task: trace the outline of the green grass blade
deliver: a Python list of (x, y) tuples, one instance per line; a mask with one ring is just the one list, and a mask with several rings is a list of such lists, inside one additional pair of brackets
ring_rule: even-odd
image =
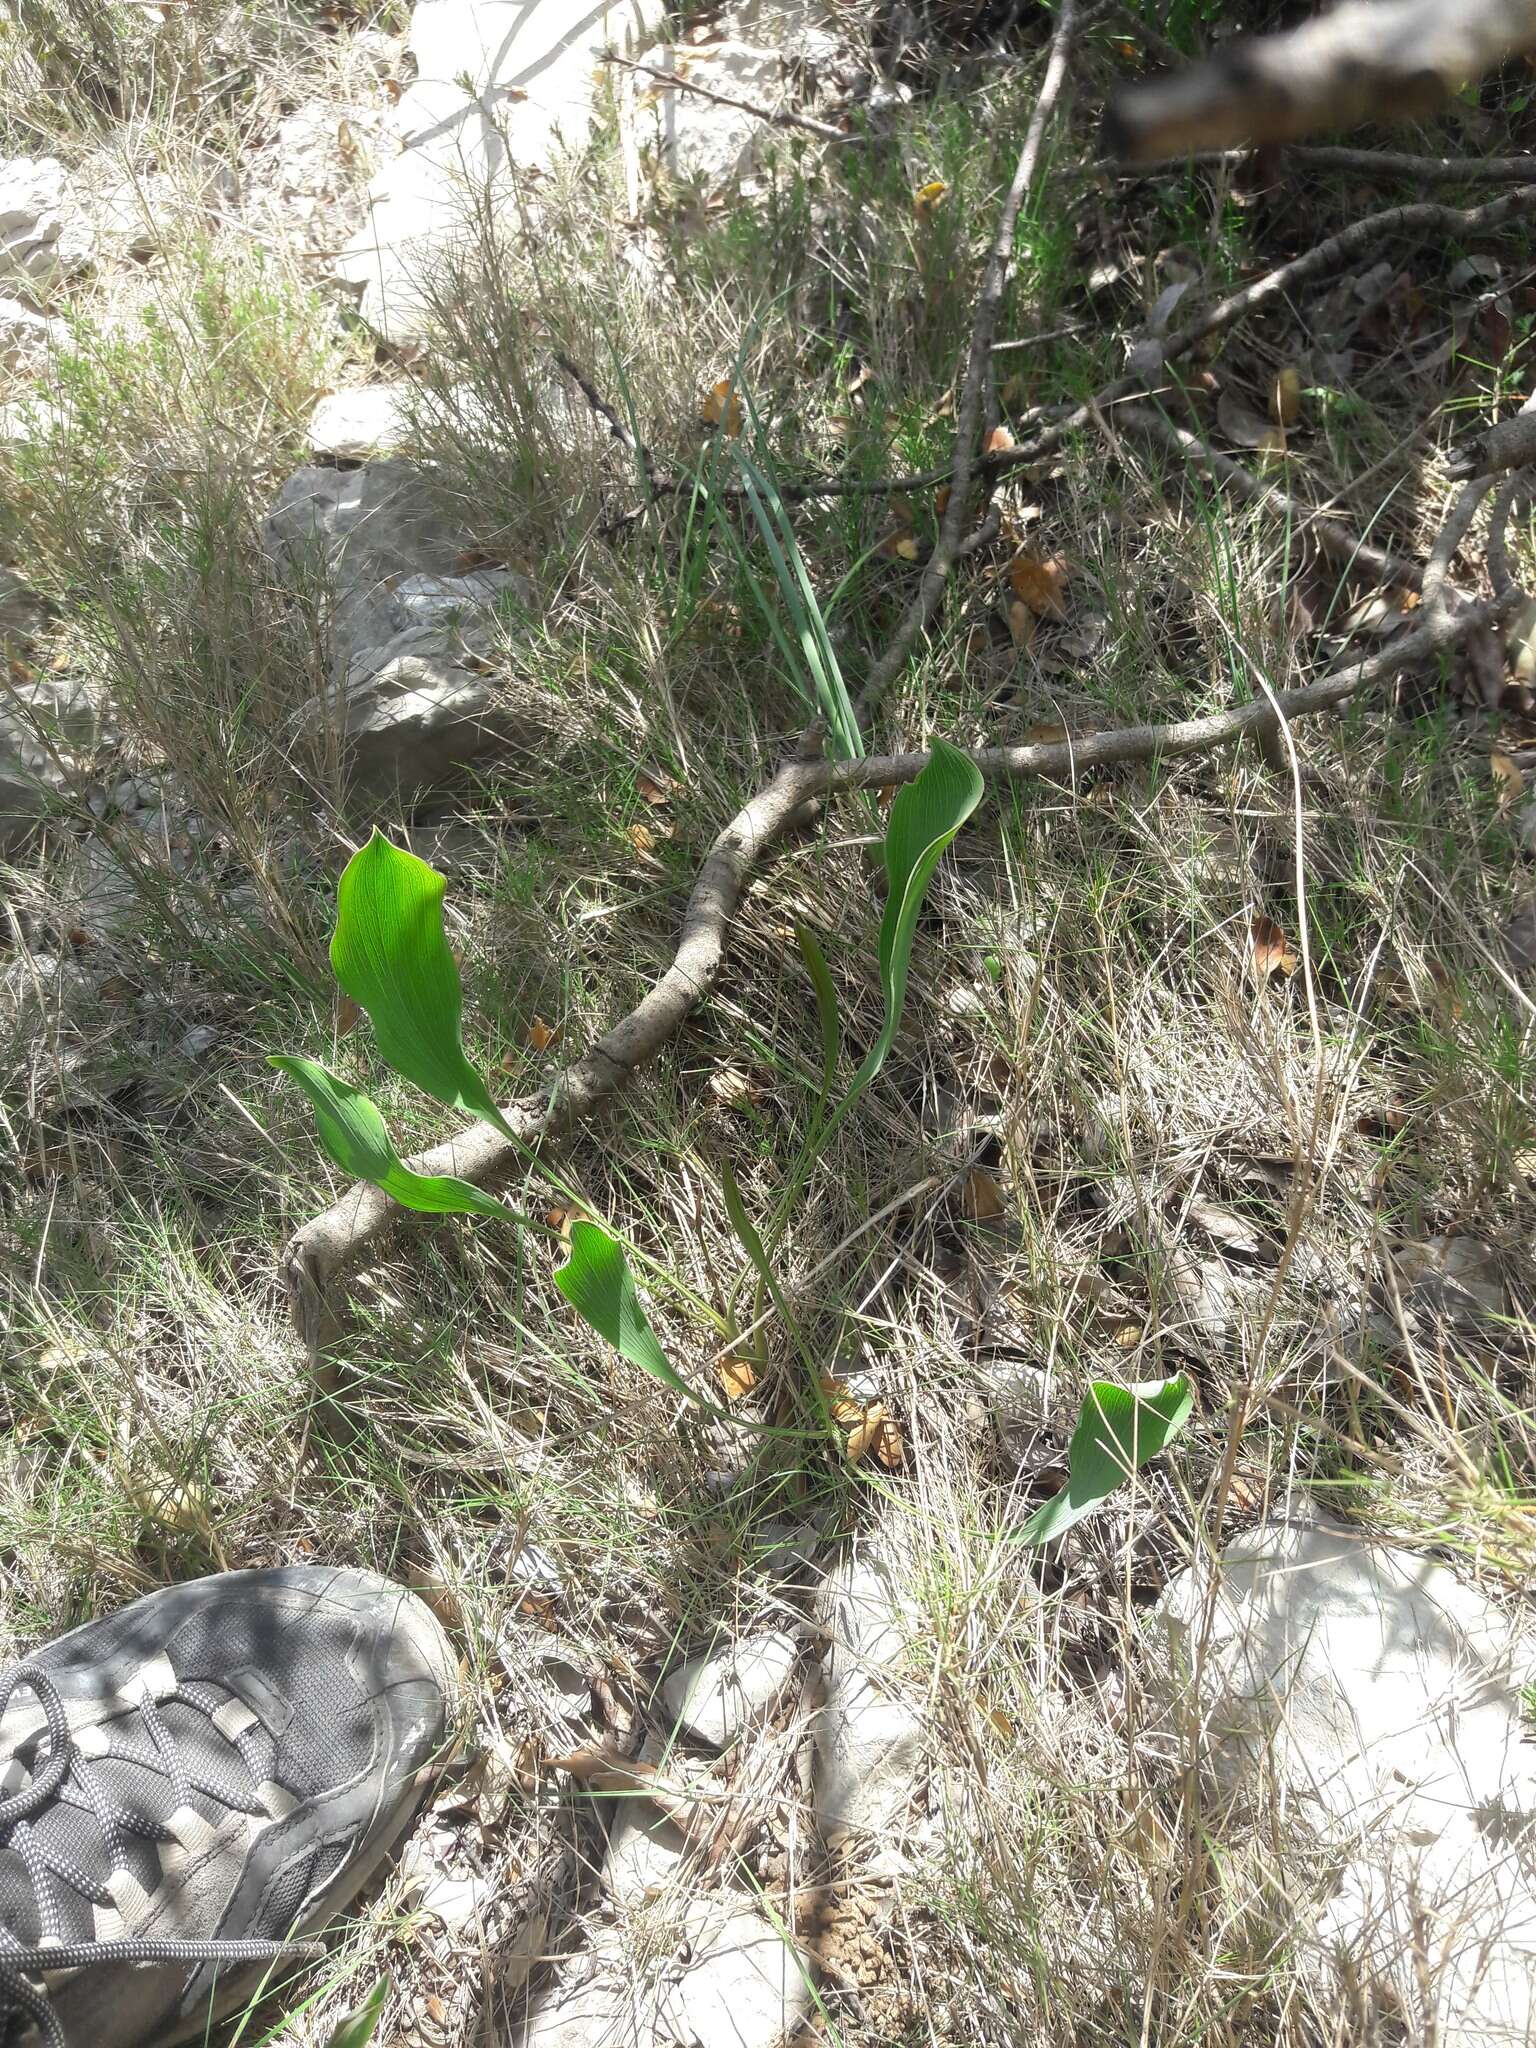
[(1105, 1381), (1093, 1381), (1082, 1405), (1068, 1451), (1068, 1485), (1033, 1514), (1021, 1533), (1021, 1541), (1034, 1547), (1060, 1536), (1095, 1509), (1123, 1481), (1166, 1447), (1182, 1428), (1192, 1409), (1193, 1397), (1187, 1377), (1181, 1374), (1165, 1380), (1142, 1383), (1126, 1388)]
[(330, 2037), (328, 2048), (366, 2048), (374, 2040), (388, 1989), (388, 1980), (381, 1978), (374, 1985), (361, 2005), (338, 2021)]
[(554, 1273), (555, 1285), (577, 1313), (627, 1360), (688, 1401), (698, 1403), (698, 1398), (669, 1363), (641, 1305), (622, 1247), (606, 1230), (593, 1223), (579, 1222), (572, 1225), (567, 1263)]
[(510, 1213), (504, 1205), (468, 1182), (449, 1176), (421, 1176), (406, 1169), (390, 1140), (382, 1114), (369, 1098), (315, 1062), (298, 1055), (270, 1055), (268, 1063), (293, 1078), (308, 1097), (315, 1112), (320, 1144), (334, 1163), (351, 1176), (371, 1182), (403, 1206), (429, 1214), (480, 1214), (508, 1221)]
[(396, 1072), (442, 1104), (482, 1118), (515, 1142), (516, 1138), (485, 1084), (464, 1054), (461, 1038), (462, 991), (458, 969), (443, 929), (444, 878), (423, 861), (393, 845), (376, 829), (370, 841), (351, 858), (339, 882), (337, 921), (330, 948), (333, 970), (342, 989), (368, 1013), (383, 1057)]
[(840, 1017), (837, 993), (824, 955), (813, 933), (805, 925), (796, 923), (795, 938), (815, 990), (822, 1041), (822, 1072), (817, 1105), (818, 1115), (829, 1098), (835, 1077), (840, 1047)]

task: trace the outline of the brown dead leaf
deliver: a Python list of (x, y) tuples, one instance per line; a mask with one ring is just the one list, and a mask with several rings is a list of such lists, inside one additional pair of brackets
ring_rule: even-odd
[(936, 178), (915, 189), (913, 196), (913, 214), (920, 225), (926, 225), (931, 223), (939, 207), (943, 204), (949, 189), (945, 181)]
[(1523, 772), (1514, 759), (1501, 749), (1495, 748), (1490, 752), (1489, 765), (1497, 790), (1497, 808), (1500, 815), (1507, 813), (1521, 796), (1524, 786)]
[(655, 1765), (626, 1757), (605, 1745), (576, 1749), (562, 1756), (545, 1759), (548, 1768), (564, 1773), (594, 1792), (620, 1792), (649, 1791), (657, 1776)]
[(1425, 958), (1425, 967), (1432, 985), (1431, 1006), (1443, 1023), (1454, 1023), (1461, 1018), (1464, 1006), (1453, 977), (1442, 964), (1431, 956)]
[(740, 434), (744, 421), (743, 409), (730, 379), (722, 379), (713, 386), (702, 402), (701, 415), (703, 424), (712, 428), (723, 428), (728, 436), (734, 438)]
[(746, 1072), (735, 1066), (718, 1067), (711, 1075), (709, 1082), (710, 1091), (723, 1106), (734, 1109), (755, 1105), (761, 1101), (762, 1091)]
[(661, 771), (652, 772), (642, 769), (636, 775), (636, 791), (643, 801), (653, 807), (665, 806), (670, 802), (675, 785), (672, 780)]
[(338, 999), (335, 1024), (337, 1036), (346, 1036), (358, 1026), (363, 1014), (361, 1006), (349, 996), (343, 995)]
[(1009, 600), (1007, 619), (1011, 639), (1016, 650), (1023, 651), (1030, 647), (1036, 634), (1038, 622), (1035, 613), (1019, 598)]
[(1038, 617), (1060, 621), (1066, 618), (1065, 588), (1070, 572), (1065, 558), (1059, 555), (1044, 557), (1036, 549), (1025, 549), (1009, 564), (1008, 581), (1016, 599), (1022, 601)]
[(961, 1191), (960, 1205), (962, 1216), (970, 1221), (983, 1222), (1004, 1217), (1006, 1206), (997, 1182), (989, 1172), (975, 1167), (967, 1176)]
[(1069, 730), (1063, 725), (1051, 723), (1035, 723), (1026, 728), (1024, 738), (1025, 744), (1038, 745), (1057, 745), (1069, 743), (1072, 736)]
[(715, 1372), (728, 1403), (738, 1402), (750, 1394), (758, 1383), (758, 1374), (755, 1364), (746, 1358), (733, 1356), (716, 1363)]
[(1270, 411), (1272, 419), (1282, 429), (1289, 429), (1297, 423), (1301, 412), (1302, 382), (1300, 371), (1293, 366), (1286, 366), (1279, 371), (1272, 383), (1270, 394)]
[(1259, 452), (1278, 452), (1284, 448), (1284, 433), (1261, 417), (1232, 393), (1224, 392), (1217, 403), (1217, 422), (1223, 436), (1231, 444), (1239, 448)]
[(527, 1027), (526, 1036), (527, 1043), (531, 1050), (537, 1054), (547, 1051), (559, 1036), (559, 1027), (551, 1025), (536, 1013)]
[(885, 1431), (889, 1425), (887, 1413), (883, 1403), (874, 1402), (864, 1409), (859, 1420), (848, 1432), (844, 1448), (849, 1464), (858, 1464), (883, 1442)]
[(1298, 957), (1291, 949), (1283, 929), (1267, 916), (1256, 914), (1251, 921), (1250, 936), (1252, 967), (1256, 980), (1262, 985), (1278, 975), (1287, 977), (1294, 974), (1299, 964)]
[(905, 1458), (904, 1440), (899, 1426), (894, 1419), (886, 1416), (875, 1440), (874, 1449), (877, 1460), (886, 1470), (893, 1471), (901, 1468)]
[(549, 1227), (558, 1231), (563, 1242), (569, 1242), (572, 1226), (575, 1222), (588, 1220), (583, 1211), (578, 1208), (556, 1205), (546, 1211), (544, 1220)]
[(644, 857), (653, 857), (658, 843), (658, 834), (645, 824), (637, 822), (625, 827), (625, 835), (637, 853)]
[(1016, 446), (1015, 438), (1010, 429), (1004, 424), (999, 424), (991, 429), (986, 438), (984, 445), (984, 453), (990, 455), (1004, 452)]

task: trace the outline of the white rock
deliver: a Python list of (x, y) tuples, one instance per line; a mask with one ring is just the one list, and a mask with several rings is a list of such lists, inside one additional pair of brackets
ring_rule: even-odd
[(413, 1911), (436, 1918), (450, 1937), (467, 1934), (485, 1920), (497, 1887), (491, 1877), (463, 1867), (455, 1859), (453, 1842), (424, 1826), (407, 1846), (399, 1867), (402, 1901)]
[(572, 4), (572, 0), (417, 0), (406, 49), (418, 71), (394, 110), (392, 125), (400, 152), (382, 164), (369, 187), (367, 219), (337, 261), (337, 275), (359, 289), (362, 317), (384, 338), (398, 345), (424, 340), (430, 320), (429, 273), (469, 234), (475, 210), (485, 202), (517, 221), (516, 201), (530, 199), (525, 173), (547, 167), (561, 148), (585, 148), (604, 93), (598, 56), (609, 45), (623, 49), (662, 17), (662, 0), (615, 0), (613, 5)]
[(463, 538), (445, 525), (420, 471), (399, 459), (373, 462), (355, 470), (308, 468), (289, 478), (263, 529), (271, 555), (290, 577), (330, 591), (333, 653), (333, 694), (314, 714), (337, 721), (353, 778), (365, 787), (416, 792), (446, 779), (471, 759), (510, 742), (536, 744), (542, 733), (525, 714), (514, 715), (492, 681), (475, 666), (487, 610), (507, 592), (527, 602), (527, 586), (508, 570), (492, 569), (458, 574)]
[(731, 1744), (772, 1705), (793, 1674), (799, 1650), (794, 1637), (781, 1631), (766, 1634), (693, 1658), (667, 1676), (661, 1687), (661, 1699), (672, 1720), (697, 1740), (720, 1749)]
[(830, 1645), (824, 1664), (825, 1701), (816, 1714), (814, 1772), (815, 1801), (829, 1842), (834, 1846), (851, 1833), (883, 1835), (911, 1801), (922, 1760), (922, 1723), (901, 1685), (910, 1619), (888, 1562), (869, 1549), (852, 1551), (826, 1580), (817, 1611)]
[(381, 384), (337, 390), (322, 397), (311, 419), (306, 439), (313, 454), (340, 460), (365, 460), (373, 455), (393, 453), (404, 444), (409, 432), (405, 393), (400, 385)]
[(1224, 1553), (1212, 1624), (1206, 1632), (1207, 1573), (1188, 1571), (1167, 1590), (1153, 1621), (1159, 1656), (1196, 1695), (1210, 1761), (1228, 1782), (1272, 1770), (1298, 1813), (1347, 1857), (1340, 1887), (1310, 1935), (1321, 1960), (1343, 1948), (1353, 1971), (1386, 1984), (1403, 2005), (1412, 2039), (1436, 2039), (1443, 2048), (1514, 2048), (1536, 2029), (1536, 1892), (1517, 1846), (1536, 1821), (1536, 1764), (1527, 1741), (1518, 1681), (1530, 1669), (1530, 1652), (1492, 1601), (1422, 1555), (1366, 1542), (1345, 1527), (1273, 1524), (1240, 1537)]
[(0, 298), (0, 368), (13, 369), (32, 366), (68, 339), (69, 330), (63, 321), (49, 318), (14, 298)]
[(0, 280), (23, 278), (41, 281), (80, 270), (91, 260), (96, 240), (89, 226), (70, 199), (66, 169), (57, 158), (0, 158)]
[(721, 1892), (697, 1898), (679, 1913), (667, 1946), (647, 1943), (643, 1959), (615, 1932), (565, 1966), (558, 1982), (543, 1995), (515, 2040), (518, 2048), (642, 2048), (778, 2048), (807, 2018), (812, 2005), (807, 1968), (793, 1946), (748, 1903)]

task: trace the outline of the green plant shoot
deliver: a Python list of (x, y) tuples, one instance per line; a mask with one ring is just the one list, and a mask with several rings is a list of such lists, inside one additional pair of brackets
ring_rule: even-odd
[(1093, 1510), (1120, 1484), (1167, 1446), (1182, 1428), (1192, 1409), (1193, 1397), (1187, 1377), (1181, 1374), (1164, 1380), (1136, 1384), (1128, 1388), (1107, 1381), (1093, 1381), (1082, 1404), (1068, 1450), (1068, 1485), (1032, 1515), (1022, 1531), (1022, 1541), (1035, 1547), (1062, 1535)]

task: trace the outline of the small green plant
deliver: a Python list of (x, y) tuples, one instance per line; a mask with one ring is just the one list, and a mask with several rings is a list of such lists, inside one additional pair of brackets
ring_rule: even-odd
[[(381, 1054), (395, 1073), (446, 1107), (478, 1116), (522, 1150), (522, 1141), (463, 1049), (461, 979), (443, 925), (444, 877), (376, 831), (342, 872), (330, 958), (339, 986), (370, 1018)], [(918, 916), (936, 866), (982, 798), (984, 782), (969, 755), (936, 740), (921, 775), (897, 793), (882, 845), (889, 892), (878, 938), (884, 1013), (882, 1028), (843, 1093), (829, 1111), (842, 1042), (835, 986), (819, 947), (808, 930), (797, 934), (816, 997), (822, 1036), (822, 1070), (809, 1132), (770, 1225), (770, 1239), (781, 1233), (810, 1161), (879, 1073), (901, 1027)], [(344, 1173), (371, 1182), (405, 1207), (431, 1214), (471, 1214), (543, 1229), (487, 1192), (453, 1176), (419, 1174), (404, 1166), (379, 1108), (364, 1093), (306, 1056), (279, 1052), (269, 1062), (300, 1086), (313, 1108), (321, 1148)], [(1189, 1385), (1181, 1378), (1129, 1388), (1095, 1382), (1071, 1442), (1069, 1486), (1032, 1518), (1022, 1535), (1032, 1545), (1063, 1533), (1173, 1437), (1191, 1409)], [(553, 1276), (564, 1299), (620, 1356), (681, 1398), (704, 1405), (666, 1356), (642, 1305), (623, 1245), (608, 1227), (584, 1219), (571, 1228), (566, 1261)], [(761, 1237), (727, 1168), (723, 1188), (730, 1221), (759, 1285), (793, 1334), (796, 1328)]]
[(1106, 1381), (1093, 1381), (1083, 1402), (1068, 1450), (1068, 1484), (1033, 1514), (1021, 1534), (1021, 1541), (1034, 1548), (1064, 1534), (1176, 1437), (1192, 1410), (1193, 1396), (1187, 1377), (1182, 1374), (1159, 1381), (1139, 1383), (1128, 1388)]

